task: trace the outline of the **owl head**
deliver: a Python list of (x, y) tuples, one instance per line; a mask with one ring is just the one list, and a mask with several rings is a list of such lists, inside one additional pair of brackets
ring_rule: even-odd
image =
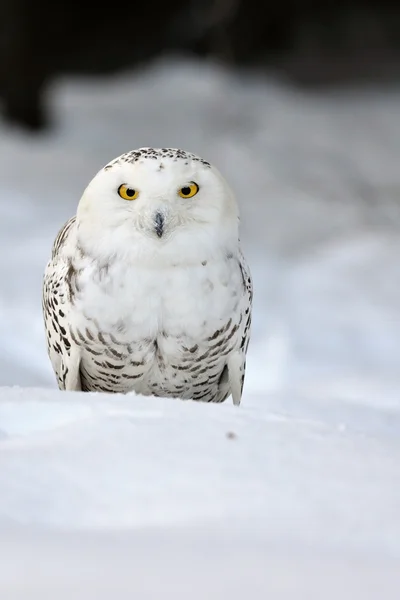
[(160, 260), (176, 262), (189, 262), (231, 250), (238, 243), (238, 208), (233, 194), (226, 181), (214, 166), (197, 156), (179, 149), (141, 148), (122, 155), (112, 161), (99, 171), (86, 188), (80, 201), (77, 213), (78, 236), (83, 247), (91, 253), (109, 253), (143, 261)]

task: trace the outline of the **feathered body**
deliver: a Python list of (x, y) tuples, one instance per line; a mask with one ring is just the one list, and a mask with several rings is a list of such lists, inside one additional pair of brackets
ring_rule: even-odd
[[(61, 389), (167, 396), (211, 402), (223, 402), (231, 393), (236, 404), (240, 402), (245, 372), (246, 354), (250, 335), (252, 287), (250, 273), (240, 249), (238, 235), (238, 212), (232, 193), (218, 171), (199, 157), (181, 150), (144, 148), (121, 156), (110, 163), (96, 175), (83, 194), (76, 215), (65, 224), (54, 242), (52, 256), (46, 268), (43, 289), (43, 306), (49, 356)], [(121, 197), (121, 187), (138, 195), (135, 199)], [(181, 197), (179, 190), (187, 194), (195, 192), (194, 197)]]

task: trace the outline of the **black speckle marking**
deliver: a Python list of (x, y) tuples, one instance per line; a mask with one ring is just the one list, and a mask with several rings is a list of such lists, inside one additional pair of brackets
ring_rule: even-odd
[(81, 273), (81, 270), (76, 270), (74, 265), (72, 261), (70, 261), (68, 267), (67, 272), (65, 276), (65, 282), (67, 286), (69, 295), (70, 304), (74, 304), (75, 294), (80, 291), (78, 279)]
[(94, 337), (88, 328), (86, 328), (85, 331), (87, 337), (90, 341), (94, 341)]
[(126, 358), (126, 356), (122, 354), (122, 353), (115, 350), (112, 346), (108, 346), (106, 349), (106, 353), (120, 360)]
[[(53, 244), (52, 253), (53, 260), (58, 254), (60, 250), (64, 245), (68, 236), (70, 229), (74, 226), (76, 221), (76, 217), (74, 216), (66, 222), (57, 235)], [(59, 287), (60, 283), (55, 286)]]
[(130, 365), (134, 367), (137, 367), (144, 366), (145, 363), (143, 359), (142, 361), (130, 361)]
[[(123, 343), (118, 341), (111, 333), (109, 333), (109, 337), (112, 343), (116, 345), (124, 345)], [(131, 353), (132, 353), (132, 348), (131, 350), (129, 345), (128, 348), (128, 352)]]
[(98, 336), (98, 339), (102, 344), (107, 345), (107, 343), (102, 333), (100, 332), (99, 331), (97, 338)]
[(79, 338), (82, 342), (86, 342), (86, 339), (80, 331), (81, 330), (76, 330), (76, 332)]
[(172, 364), (171, 367), (179, 371), (191, 370), (191, 365), (184, 366), (182, 365), (176, 365)]
[(110, 369), (114, 369), (119, 370), (124, 368), (124, 365), (116, 365), (111, 363), (107, 361), (104, 361), (105, 366)]
[(87, 351), (91, 354), (95, 356), (100, 356), (104, 353), (101, 351), (96, 351), (88, 345), (85, 349)]
[(81, 342), (79, 341), (78, 340), (71, 328), (70, 333), (71, 337), (74, 343), (79, 346), (81, 345)]
[[(175, 163), (179, 160), (183, 160), (186, 166), (190, 162), (198, 163), (207, 168), (211, 168), (211, 164), (202, 158), (192, 153), (176, 148), (157, 148), (146, 147), (127, 152), (110, 162), (104, 169), (107, 170), (117, 163), (128, 163), (132, 164), (140, 162), (144, 160), (153, 160), (172, 159)], [(164, 169), (164, 164), (160, 161), (159, 170)]]

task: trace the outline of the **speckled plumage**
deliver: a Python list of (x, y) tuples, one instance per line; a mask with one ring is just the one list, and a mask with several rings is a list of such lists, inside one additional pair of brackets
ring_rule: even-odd
[[(239, 404), (242, 392), (251, 320), (252, 286), (250, 273), (239, 246), (237, 206), (231, 191), (217, 170), (201, 158), (182, 150), (144, 148), (124, 154), (102, 168), (86, 189), (79, 204), (77, 214), (64, 225), (53, 244), (52, 255), (45, 272), (43, 287), (43, 308), (49, 355), (60, 389), (145, 394), (222, 403), (231, 393), (235, 404)], [(122, 183), (140, 191), (139, 198), (131, 202), (123, 199), (116, 193)], [(191, 198), (180, 198), (176, 190), (195, 181), (199, 187), (199, 193)], [(163, 232), (155, 234), (155, 214), (162, 214)]]

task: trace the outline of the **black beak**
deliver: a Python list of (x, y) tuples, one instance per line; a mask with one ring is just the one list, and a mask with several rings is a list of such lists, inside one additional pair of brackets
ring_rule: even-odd
[(161, 212), (157, 211), (154, 216), (154, 225), (157, 236), (160, 238), (162, 237), (164, 230), (164, 216)]

